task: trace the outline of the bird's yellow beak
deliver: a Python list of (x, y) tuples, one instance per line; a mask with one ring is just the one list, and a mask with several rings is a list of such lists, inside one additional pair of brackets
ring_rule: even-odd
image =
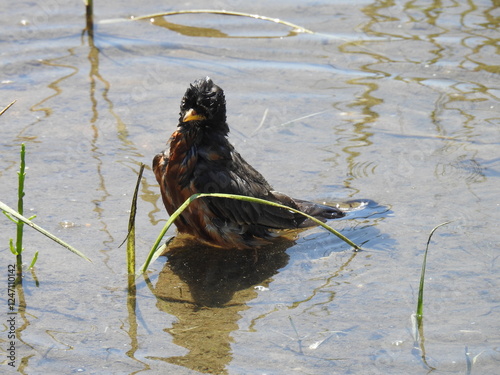
[(194, 109), (189, 109), (185, 114), (182, 121), (185, 122), (200, 120), (202, 120), (206, 119), (206, 117), (197, 113)]

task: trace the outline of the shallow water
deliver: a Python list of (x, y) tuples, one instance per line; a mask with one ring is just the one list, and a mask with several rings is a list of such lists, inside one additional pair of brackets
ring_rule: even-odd
[[(182, 15), (131, 22), (111, 22), (132, 15), (145, 15), (167, 10), (208, 8), (204, 2), (181, 3), (172, 8), (153, 2), (96, 5), (94, 39), (85, 34), (84, 9), (80, 3), (51, 1), (42, 4), (9, 2), (0, 16), (1, 63), (0, 108), (18, 100), (0, 119), (0, 201), (15, 207), (20, 142), (27, 146), (26, 212), (37, 215), (36, 222), (78, 248), (94, 261), (91, 265), (33, 231), (25, 230), (26, 264), (37, 249), (40, 253), (34, 272), (27, 272), (17, 296), (27, 311), (17, 315), (16, 363), (13, 370), (3, 356), (2, 369), (23, 373), (146, 373), (309, 374), (496, 373), (500, 363), (498, 254), (499, 250), (499, 120), (498, 7), (489, 1), (449, 2), (267, 2), (219, 1), (209, 7), (282, 18), (315, 33), (296, 33), (288, 26), (249, 18), (204, 14)], [(231, 139), (239, 152), (277, 188), (295, 197), (323, 202), (369, 199), (377, 203), (345, 219), (329, 223), (365, 249), (357, 254), (319, 227), (291, 234), (257, 253), (221, 253), (178, 240), (168, 258), (160, 257), (151, 267), (147, 279), (139, 278), (135, 294), (127, 290), (125, 248), (117, 248), (126, 235), (130, 203), (140, 163), (148, 164), (163, 147), (177, 122), (179, 101), (190, 81), (208, 75), (226, 91)], [(153, 174), (147, 169), (142, 183), (137, 218), (137, 262), (141, 264), (167, 218)], [(423, 336), (415, 337), (411, 316), (415, 310), (423, 254), (430, 229), (448, 220), (453, 222), (437, 230), (430, 244), (426, 276)], [(15, 261), (8, 248), (8, 239), (15, 236), (15, 227), (6, 219), (0, 221), (0, 258), (7, 290), (7, 266)], [(7, 328), (7, 292), (0, 294), (2, 318)], [(6, 329), (0, 336), (4, 352), (8, 342)]]

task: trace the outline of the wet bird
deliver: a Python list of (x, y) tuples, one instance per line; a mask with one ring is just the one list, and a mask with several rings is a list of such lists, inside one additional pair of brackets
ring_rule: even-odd
[[(194, 193), (224, 193), (242, 195), (259, 198), (278, 203), (297, 209), (323, 221), (343, 217), (345, 213), (337, 208), (292, 198), (282, 193), (275, 191), (262, 175), (243, 159), (228, 140), (229, 127), (226, 121), (226, 103), (223, 90), (208, 77), (195, 81), (187, 90), (181, 102), (179, 124), (169, 140), (167, 150), (156, 155), (153, 160), (153, 170), (160, 187), (162, 198), (167, 211), (170, 215)], [(267, 244), (271, 238), (275, 237), (277, 230), (291, 229), (315, 225), (312, 221), (297, 213), (277, 207), (224, 198), (205, 197), (193, 201), (176, 220), (175, 224), (181, 233), (187, 233), (206, 243), (220, 247), (231, 249), (245, 249)]]

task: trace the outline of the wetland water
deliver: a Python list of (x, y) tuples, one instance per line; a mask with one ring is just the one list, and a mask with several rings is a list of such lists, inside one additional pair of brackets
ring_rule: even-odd
[[(84, 252), (94, 263), (88, 263), (31, 230), (25, 229), (25, 263), (39, 250), (35, 271), (25, 271), (23, 287), (15, 292), (24, 310), (16, 316), (16, 366), (9, 366), (8, 265), (16, 263), (7, 243), (15, 234), (15, 226), (6, 218), (0, 221), (0, 260), (4, 292), (0, 297), (2, 370), (30, 374), (70, 373), (281, 374), (442, 374), (496, 374), (500, 365), (499, 199), (500, 143), (499, 10), (497, 2), (363, 1), (252, 1), (176, 3), (173, 7), (151, 1), (96, 4), (93, 39), (85, 31), (85, 10), (80, 2), (6, 2), (0, 15), (0, 108), (18, 100), (0, 119), (0, 200), (15, 208), (20, 143), (27, 145), (26, 216), (37, 214), (36, 222)], [(125, 249), (118, 247), (126, 235), (130, 204), (140, 163), (148, 164), (141, 187), (137, 217), (137, 262), (141, 264), (167, 218), (150, 165), (153, 156), (162, 149), (177, 124), (180, 100), (189, 82), (208, 75), (225, 90), (231, 141), (244, 157), (277, 189), (296, 197), (320, 202), (366, 199), (377, 201), (359, 214), (329, 223), (366, 250), (356, 253), (318, 227), (284, 238), (256, 253), (222, 253), (180, 242), (151, 266), (147, 278), (138, 278), (135, 294), (127, 290)], [(283, 19), (315, 32), (295, 32), (289, 26), (248, 18), (208, 14), (181, 15), (134, 22), (112, 22), (126, 17), (174, 10), (207, 8), (232, 10)], [(430, 229), (448, 220), (453, 222), (435, 232), (428, 255), (423, 330), (418, 338), (410, 318), (415, 311), (422, 258)]]

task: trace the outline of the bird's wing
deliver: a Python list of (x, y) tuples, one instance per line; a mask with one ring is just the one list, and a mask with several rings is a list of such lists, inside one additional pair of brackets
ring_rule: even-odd
[[(223, 193), (255, 197), (297, 208), (296, 204), (290, 197), (273, 191), (271, 187), (261, 174), (252, 167), (236, 152), (232, 150), (230, 159), (213, 160), (209, 161), (198, 160), (197, 170), (194, 177), (197, 190), (207, 193)], [(297, 228), (303, 220), (303, 217), (288, 210), (272, 206), (238, 200), (222, 198), (207, 198), (210, 208), (217, 217), (228, 223), (234, 223), (240, 225), (257, 225), (275, 229), (284, 229)]]
[(161, 186), (163, 185), (162, 180), (162, 176), (164, 175), (165, 169), (168, 164), (168, 160), (169, 161), (167, 152), (166, 151), (158, 154), (153, 158), (152, 168), (156, 178), (158, 182)]

